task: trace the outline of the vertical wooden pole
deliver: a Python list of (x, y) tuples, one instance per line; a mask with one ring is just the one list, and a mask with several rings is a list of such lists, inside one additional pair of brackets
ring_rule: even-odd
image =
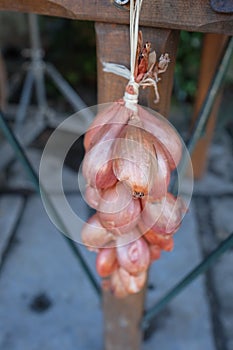
[(100, 23), (96, 23), (95, 27), (96, 31), (97, 58), (98, 90), (98, 103), (112, 102), (118, 99), (123, 97), (125, 88), (127, 83), (127, 80), (121, 77), (111, 73), (107, 73), (103, 72), (103, 67), (102, 62), (106, 62), (119, 63), (129, 68), (130, 55), (129, 44), (129, 27), (125, 25), (107, 24)]
[[(138, 350), (141, 348), (142, 334), (139, 327), (144, 308), (145, 289), (139, 293), (123, 299), (117, 299), (108, 292), (104, 292), (103, 299), (105, 350)], [(129, 67), (130, 56), (129, 45), (129, 27), (124, 25), (119, 25), (98, 23), (95, 27), (96, 28), (98, 79), (98, 103), (112, 102), (117, 99), (122, 98), (127, 82), (124, 78), (108, 73), (103, 72), (102, 62), (115, 62)], [(178, 39), (178, 32), (169, 30), (146, 28), (142, 28), (144, 39), (152, 42), (152, 47), (156, 49), (158, 55), (165, 52), (170, 54), (172, 62), (159, 87), (161, 98), (160, 102), (157, 106), (152, 102), (154, 98), (153, 91), (145, 91), (140, 99), (140, 102), (155, 108), (163, 114), (167, 116), (170, 104), (170, 98), (172, 87), (175, 56)]]
[[(208, 33), (210, 34), (205, 34), (203, 42), (202, 54), (198, 86), (195, 104), (194, 108), (194, 112), (192, 121), (195, 122), (196, 118), (207, 93), (209, 86), (215, 71), (225, 44), (227, 40), (227, 35)], [(193, 153), (192, 157), (192, 161), (194, 173), (195, 178), (200, 178), (203, 176), (206, 166), (206, 160), (207, 156), (208, 148), (211, 142), (214, 130), (215, 124), (216, 119), (219, 107), (221, 98), (221, 92), (216, 99), (208, 122), (206, 128), (205, 134), (199, 141)]]

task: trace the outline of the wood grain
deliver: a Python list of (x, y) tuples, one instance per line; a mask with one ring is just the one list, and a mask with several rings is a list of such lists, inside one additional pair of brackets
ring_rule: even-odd
[(140, 322), (144, 309), (144, 305), (145, 289), (139, 293), (128, 297), (123, 299), (116, 299), (114, 296), (107, 292), (104, 292), (103, 301), (104, 323), (104, 328), (105, 350), (121, 350), (125, 349), (130, 350), (141, 350), (142, 334), (140, 327)]
[[(164, 28), (181, 29), (192, 31), (223, 33), (229, 35), (233, 35), (233, 14), (217, 13), (211, 8), (209, 0), (163, 0), (144, 0), (142, 8), (140, 24), (144, 26)], [(0, 0), (0, 9), (3, 10), (27, 12), (32, 12), (54, 16), (66, 17), (76, 19), (97, 21), (110, 23), (127, 24), (129, 21), (129, 12), (122, 10), (113, 5), (113, 0), (98, 0), (94, 1), (72, 0), (42, 0), (38, 1), (32, 0)]]
[[(142, 334), (139, 327), (144, 307), (144, 299), (146, 287), (142, 292), (119, 300), (109, 293), (105, 292), (103, 298), (105, 350), (120, 350), (124, 349), (131, 350), (140, 350), (141, 346)], [(102, 62), (114, 62), (129, 67), (129, 62), (130, 58), (129, 51), (129, 30), (128, 26), (102, 23), (96, 23), (95, 27), (96, 31), (97, 53), (98, 60), (97, 64), (98, 70), (98, 103), (111, 102), (123, 96), (127, 80), (112, 74), (103, 72)], [(159, 105), (152, 104), (151, 106), (168, 116), (170, 101), (175, 61), (175, 56), (178, 40), (179, 33), (175, 31), (160, 29), (141, 27), (145, 41), (151, 41), (152, 47), (156, 49), (158, 56), (167, 50), (170, 54), (172, 59), (172, 63), (167, 71), (163, 76), (163, 81), (159, 87), (161, 99)], [(153, 92), (149, 90), (145, 90), (139, 101), (148, 106), (154, 98)]]
[[(110, 73), (103, 72), (103, 67), (102, 62), (112, 62), (124, 65), (129, 68), (130, 55), (129, 54), (129, 33), (128, 26), (124, 25), (117, 25), (96, 23), (95, 27), (96, 29), (97, 56), (98, 78), (98, 99), (99, 103), (113, 102), (115, 100), (123, 97), (127, 80), (123, 78)], [(140, 89), (139, 103), (150, 107), (167, 117), (170, 107), (170, 101), (173, 83), (173, 79), (177, 46), (178, 46), (179, 32), (171, 30), (141, 27), (143, 33), (144, 41), (150, 41), (152, 45), (152, 50), (155, 49), (158, 58), (163, 53), (168, 52), (171, 59), (168, 70), (163, 74), (161, 74), (161, 80), (158, 84), (158, 88), (160, 93), (160, 101), (158, 104), (154, 104), (155, 97), (153, 88)]]
[[(140, 321), (144, 308), (144, 295), (145, 289), (142, 292), (123, 299), (116, 299), (110, 292), (104, 292), (103, 299), (104, 327), (104, 350), (120, 350), (124, 349), (131, 350), (141, 350), (141, 345), (142, 335), (139, 326)], [(122, 98), (127, 82), (124, 78), (119, 77), (113, 74), (103, 72), (102, 61), (115, 62), (129, 66), (129, 28), (125, 25), (117, 25), (100, 23), (96, 23), (95, 27), (96, 31), (97, 53), (98, 60), (97, 64), (98, 80), (98, 103), (112, 102), (117, 99)]]
[(124, 65), (129, 68), (130, 55), (129, 42), (129, 30), (128, 26), (124, 25), (109, 24), (99, 23), (95, 24), (96, 35), (97, 57), (98, 91), (98, 102), (101, 103), (112, 102), (115, 100), (123, 97), (126, 84), (127, 84), (127, 80), (121, 77), (115, 75), (111, 73), (107, 73), (103, 72), (103, 62), (111, 62), (120, 64)]
[[(203, 45), (198, 85), (196, 99), (194, 108), (193, 125), (198, 115), (200, 109), (208, 91), (209, 85), (212, 79), (216, 69), (228, 37), (224, 35), (218, 34), (206, 34), (203, 41)], [(204, 174), (207, 164), (207, 159), (208, 149), (212, 139), (214, 131), (216, 119), (218, 114), (219, 107), (221, 100), (221, 93), (220, 91), (214, 103), (206, 128), (205, 133), (198, 142), (196, 146), (192, 155), (192, 161), (194, 173), (195, 178), (201, 178)]]

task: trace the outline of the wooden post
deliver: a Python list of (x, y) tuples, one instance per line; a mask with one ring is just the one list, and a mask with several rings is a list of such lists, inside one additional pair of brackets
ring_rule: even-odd
[[(140, 322), (144, 309), (144, 300), (146, 292), (146, 287), (141, 292), (123, 299), (117, 299), (108, 292), (104, 292), (103, 299), (105, 349), (106, 350), (138, 350), (141, 348), (142, 334), (139, 327)], [(96, 28), (98, 79), (98, 103), (111, 102), (117, 99), (122, 98), (127, 82), (124, 78), (108, 73), (103, 72), (102, 62), (115, 62), (129, 67), (130, 54), (129, 51), (129, 27), (125, 25), (119, 25), (98, 23), (95, 27)], [(152, 42), (152, 47), (156, 49), (158, 55), (165, 52), (170, 54), (172, 62), (167, 72), (163, 75), (163, 80), (160, 84), (159, 89), (161, 98), (160, 102), (157, 106), (152, 102), (154, 99), (153, 91), (148, 90), (143, 93), (140, 98), (140, 102), (156, 109), (167, 117), (170, 104), (170, 97), (172, 89), (173, 75), (176, 49), (178, 41), (178, 32), (164, 29), (142, 28), (144, 40)]]
[[(195, 122), (198, 113), (207, 93), (209, 86), (215, 71), (225, 44), (226, 44), (227, 36), (222, 34), (215, 34), (209, 33), (204, 36), (202, 52), (201, 64), (200, 69), (198, 86), (195, 104), (194, 109), (194, 113), (192, 121)], [(203, 137), (198, 142), (194, 151), (192, 155), (192, 161), (194, 173), (195, 178), (201, 178), (205, 171), (208, 148), (211, 142), (213, 134), (221, 98), (221, 94), (220, 92), (214, 104), (209, 120), (206, 126), (206, 131)]]
[[(98, 103), (111, 102), (122, 97), (124, 92), (127, 81), (123, 78), (110, 73), (104, 73), (103, 70), (102, 62), (114, 62), (122, 64), (129, 68), (130, 53), (129, 52), (129, 30), (128, 26), (112, 24), (97, 23), (96, 28), (97, 56), (98, 84)], [(162, 79), (158, 84), (160, 95), (160, 101), (158, 104), (154, 104), (154, 97), (155, 99), (153, 88), (148, 88), (140, 91), (139, 102), (140, 104), (149, 106), (150, 108), (154, 109), (166, 117), (168, 117), (170, 106), (170, 101), (173, 83), (174, 70), (179, 36), (179, 31), (166, 29), (158, 29), (147, 27), (142, 27), (143, 37), (145, 41), (150, 41), (152, 45), (152, 50), (155, 50), (158, 58), (163, 53), (168, 52), (171, 60), (168, 69), (165, 74), (160, 75)]]
[(129, 27), (125, 25), (109, 24), (100, 23), (96, 23), (95, 27), (96, 31), (97, 59), (98, 97), (98, 103), (102, 103), (111, 102), (123, 97), (125, 88), (127, 83), (127, 80), (121, 77), (111, 73), (107, 73), (103, 72), (103, 67), (102, 62), (106, 62), (119, 63), (129, 68), (130, 55), (129, 46)]

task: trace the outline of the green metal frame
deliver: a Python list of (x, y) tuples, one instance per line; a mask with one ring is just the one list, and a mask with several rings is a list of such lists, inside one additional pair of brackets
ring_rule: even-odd
[[(32, 181), (34, 185), (36, 191), (40, 194), (42, 193), (44, 198), (46, 198), (47, 204), (49, 205), (50, 209), (63, 231), (64, 232), (69, 232), (64, 222), (54, 206), (52, 202), (46, 192), (42, 187), (39, 182), (38, 176), (32, 166), (20, 143), (9, 126), (2, 112), (0, 110), (0, 128), (14, 151), (18, 160), (20, 161), (23, 166), (29, 177)], [(67, 243), (70, 247), (78, 260), (80, 264), (87, 276), (91, 284), (99, 296), (101, 294), (101, 288), (96, 280), (96, 279), (85, 260), (76, 244), (65, 235), (63, 236)]]
[(215, 263), (218, 258), (229, 249), (233, 247), (233, 233), (226, 239), (210, 254), (199, 264), (179, 282), (165, 295), (153, 306), (145, 313), (141, 323), (142, 330), (146, 330), (150, 327), (150, 323), (163, 308), (188, 285), (201, 274), (205, 272), (209, 268), (210, 268), (213, 263)]
[[(179, 293), (196, 278), (210, 267), (224, 253), (233, 246), (233, 232), (228, 238), (221, 243), (218, 247), (179, 282), (150, 309), (146, 311), (142, 319), (141, 326), (144, 331), (149, 327), (150, 323), (159, 312)], [(191, 136), (187, 145), (189, 151), (191, 154), (198, 140), (203, 134), (209, 116), (217, 93), (221, 85), (230, 60), (233, 49), (233, 38), (230, 38), (222, 56), (217, 70), (210, 85), (209, 90), (198, 117)], [(9, 126), (2, 112), (0, 112), (0, 128), (15, 152), (16, 156), (22, 164), (32, 181), (38, 193), (42, 192), (43, 194), (47, 198), (50, 208), (58, 221), (60, 226), (64, 228), (64, 232), (68, 232), (65, 224), (50, 199), (46, 194), (45, 190), (39, 186), (39, 179), (33, 168), (22, 147)], [(87, 276), (91, 284), (99, 296), (101, 296), (101, 289), (96, 279), (75, 243), (67, 237), (63, 236), (69, 245)], [(181, 165), (181, 172), (185, 170), (186, 164), (186, 160), (184, 159)], [(173, 188), (174, 192), (177, 184), (175, 183)]]
[[(227, 42), (221, 57), (217, 68), (209, 87), (208, 92), (199, 113), (191, 135), (187, 144), (187, 148), (190, 154), (192, 153), (198, 140), (204, 133), (207, 122), (211, 112), (217, 94), (221, 86), (231, 58), (233, 50), (233, 38), (231, 37)], [(220, 256), (233, 246), (233, 232), (228, 239), (223, 241), (216, 250), (215, 250), (208, 256), (178, 283), (152, 307), (148, 310), (145, 313), (141, 323), (142, 328), (145, 330), (150, 327), (150, 323), (163, 308), (178, 294), (189, 284), (202, 273), (206, 271)], [(184, 156), (179, 167), (181, 177), (186, 169), (186, 160)], [(174, 182), (171, 192), (175, 193), (177, 192), (178, 184), (178, 180)]]

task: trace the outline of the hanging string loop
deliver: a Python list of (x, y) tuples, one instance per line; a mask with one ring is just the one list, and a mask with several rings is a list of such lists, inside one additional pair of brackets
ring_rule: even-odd
[(154, 50), (151, 54), (150, 51), (150, 43), (146, 43), (143, 48), (142, 43), (142, 32), (139, 37), (139, 18), (143, 0), (130, 0), (130, 70), (126, 67), (122, 65), (113, 63), (102, 62), (103, 66), (103, 71), (115, 74), (126, 78), (128, 81), (123, 99), (124, 99), (126, 107), (136, 112), (137, 110), (139, 87), (144, 87), (151, 86), (154, 88), (155, 96), (155, 103), (159, 102), (159, 96), (157, 84), (160, 80), (158, 75), (165, 72), (170, 61), (168, 54), (161, 55), (157, 63), (156, 58), (156, 54)]

